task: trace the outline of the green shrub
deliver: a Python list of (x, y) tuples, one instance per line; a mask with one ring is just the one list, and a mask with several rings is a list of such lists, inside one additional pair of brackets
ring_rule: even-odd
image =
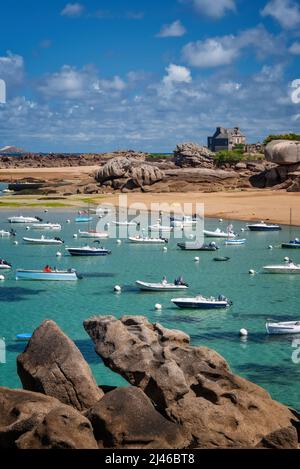
[(279, 134), (269, 135), (264, 141), (264, 143), (265, 145), (274, 140), (282, 139), (287, 140), (291, 140), (300, 141), (300, 135), (298, 134), (290, 133), (288, 134)]
[(243, 151), (241, 150), (233, 150), (229, 151), (225, 150), (224, 150), (217, 152), (214, 156), (214, 160), (218, 163), (230, 163), (242, 161), (244, 158)]

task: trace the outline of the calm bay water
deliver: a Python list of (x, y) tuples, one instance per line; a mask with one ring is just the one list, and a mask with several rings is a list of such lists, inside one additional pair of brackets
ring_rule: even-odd
[[(23, 332), (32, 332), (44, 319), (53, 319), (74, 340), (90, 365), (99, 384), (120, 385), (126, 383), (123, 379), (105, 367), (93, 350), (93, 345), (82, 326), (83, 320), (93, 315), (104, 315), (111, 314), (119, 317), (125, 314), (143, 315), (170, 328), (181, 329), (191, 336), (193, 345), (203, 345), (213, 348), (225, 357), (233, 371), (265, 387), (274, 398), (300, 410), (300, 365), (292, 362), (292, 353), (296, 350), (292, 346), (293, 336), (270, 337), (265, 334), (265, 322), (267, 318), (292, 320), (300, 318), (300, 276), (289, 276), (258, 274), (252, 277), (248, 273), (249, 269), (259, 270), (265, 264), (282, 262), (285, 255), (300, 263), (300, 251), (283, 250), (275, 247), (282, 242), (300, 235), (300, 229), (285, 227), (281, 232), (265, 233), (244, 232), (240, 235), (248, 239), (245, 246), (224, 246), (222, 240), (216, 242), (222, 246), (217, 255), (227, 255), (231, 258), (229, 262), (213, 262), (214, 252), (184, 252), (176, 248), (177, 239), (169, 242), (167, 252), (163, 252), (162, 246), (132, 245), (125, 240), (118, 246), (115, 239), (106, 240), (101, 243), (112, 250), (112, 255), (102, 258), (73, 258), (69, 256), (55, 257), (58, 250), (65, 251), (59, 246), (35, 246), (22, 244), (22, 236), (39, 236), (41, 232), (30, 230), (15, 224), (19, 245), (15, 245), (11, 239), (0, 238), (0, 256), (12, 263), (14, 269), (9, 273), (4, 272), (6, 279), (0, 283), (0, 336), (5, 338), (7, 349), (6, 364), (0, 364), (0, 386), (21, 387), (16, 370), (16, 357), (24, 348), (24, 344), (15, 341), (15, 334)], [(233, 306), (225, 311), (180, 310), (171, 304), (170, 299), (177, 295), (173, 293), (141, 293), (135, 287), (135, 280), (159, 281), (164, 274), (171, 280), (181, 274), (190, 286), (187, 296), (196, 294), (213, 295), (224, 294), (233, 301)], [(42, 268), (45, 264), (65, 268), (73, 267), (83, 274), (83, 279), (73, 284), (16, 281), (14, 268)], [(83, 244), (84, 240), (73, 240), (73, 234), (84, 227), (74, 223), (75, 213), (66, 211), (44, 213), (38, 210), (32, 213), (50, 221), (62, 223), (63, 229), (59, 234), (48, 232), (47, 236), (61, 236), (69, 246)], [(219, 226), (226, 228), (228, 222), (210, 219), (205, 222), (206, 229), (214, 229)], [(5, 221), (12, 212), (2, 211), (0, 215), (0, 230), (12, 227)], [(247, 328), (250, 333), (246, 341), (240, 339), (238, 332), (242, 327)], [(119, 296), (112, 291), (115, 284), (122, 285), (122, 292)], [(245, 222), (233, 222), (236, 232), (245, 226)], [(154, 306), (158, 301), (164, 308), (160, 311), (155, 311)], [(200, 257), (200, 263), (193, 262), (196, 255)], [(70, 219), (72, 223), (66, 225), (66, 219)], [(267, 249), (270, 244), (274, 246), (273, 250)]]

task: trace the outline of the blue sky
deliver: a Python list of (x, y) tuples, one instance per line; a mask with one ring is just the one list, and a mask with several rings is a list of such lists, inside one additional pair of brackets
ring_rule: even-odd
[(1, 4), (0, 55), (0, 78), (5, 80), (7, 87), (7, 103), (0, 105), (0, 146), (15, 145), (34, 151), (103, 151), (124, 148), (131, 148), (148, 151), (172, 151), (178, 143), (186, 141), (204, 143), (216, 126), (241, 126), (250, 143), (260, 140), (270, 133), (294, 131), (299, 133), (300, 105), (291, 101), (291, 82), (300, 77), (300, 2), (295, 0), (160, 0), (80, 0), (76, 1), (56, 0), (11, 0)]

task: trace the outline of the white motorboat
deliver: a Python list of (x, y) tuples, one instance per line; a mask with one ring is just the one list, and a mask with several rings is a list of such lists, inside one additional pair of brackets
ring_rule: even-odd
[(11, 223), (25, 223), (29, 224), (33, 223), (37, 223), (42, 221), (43, 220), (38, 217), (25, 217), (21, 215), (22, 216), (17, 216), (9, 217), (8, 220)]
[(61, 226), (60, 224), (51, 223), (47, 222), (49, 223), (35, 223), (31, 225), (32, 230), (33, 229), (40, 230), (45, 230), (60, 231), (62, 227)]
[(141, 290), (150, 291), (167, 291), (186, 290), (189, 286), (181, 280), (180, 279), (176, 279), (173, 283), (168, 283), (167, 280), (162, 280), (161, 282), (157, 283), (153, 283), (136, 280), (136, 284)]
[(50, 270), (43, 269), (45, 270), (28, 270), (18, 269), (16, 272), (16, 280), (35, 280), (44, 281), (76, 281), (78, 278), (78, 276), (75, 269), (70, 269), (67, 271)]
[(135, 227), (139, 225), (140, 224), (134, 221), (113, 221), (111, 222), (113, 225), (120, 226), (135, 226)]
[(137, 235), (137, 236), (130, 237), (128, 238), (131, 243), (142, 244), (164, 244), (168, 242), (168, 240), (160, 237), (156, 238), (152, 237), (144, 236)]
[(64, 243), (65, 242), (61, 239), (57, 237), (53, 238), (49, 238), (42, 236), (39, 238), (33, 238), (23, 237), (23, 241), (28, 244), (43, 245), (60, 245)]
[(81, 238), (101, 239), (109, 238), (109, 234), (106, 232), (99, 232), (95, 230), (93, 230), (83, 231), (79, 230), (79, 234)]
[(291, 334), (300, 334), (300, 321), (278, 322), (272, 321), (268, 321), (265, 326), (266, 326), (266, 330), (268, 334), (272, 335)]
[(281, 227), (279, 225), (275, 224), (267, 224), (263, 221), (260, 222), (255, 224), (248, 224), (247, 227), (250, 231), (276, 231), (281, 230)]
[(216, 238), (226, 238), (231, 239), (236, 238), (237, 235), (233, 232), (234, 231), (229, 230), (226, 232), (223, 231), (219, 228), (218, 227), (215, 231), (203, 230), (203, 231), (205, 237)]
[(172, 227), (177, 228), (192, 227), (196, 225), (197, 224), (197, 220), (194, 218), (190, 216), (184, 216), (182, 217), (173, 217), (170, 219)]
[(245, 244), (246, 240), (247, 239), (229, 239), (224, 242), (225, 245), (236, 245), (236, 246)]
[(156, 223), (158, 224), (150, 225), (148, 228), (149, 231), (162, 232), (169, 232), (169, 233), (173, 231), (174, 229), (174, 227), (165, 225), (166, 226), (159, 224), (161, 223)]
[(200, 295), (190, 298), (176, 298), (171, 300), (175, 305), (181, 308), (209, 309), (216, 309), (225, 308), (231, 306), (232, 302), (222, 295), (221, 294), (218, 298), (210, 297), (209, 298)]
[(291, 261), (285, 264), (263, 266), (263, 272), (265, 273), (280, 274), (300, 274), (300, 264), (295, 264), (295, 263)]
[(0, 237), (9, 237), (17, 235), (15, 234), (17, 233), (13, 230), (8, 231), (4, 230), (0, 230)]
[(0, 269), (3, 270), (8, 270), (12, 268), (12, 265), (5, 260), (4, 259), (0, 259)]

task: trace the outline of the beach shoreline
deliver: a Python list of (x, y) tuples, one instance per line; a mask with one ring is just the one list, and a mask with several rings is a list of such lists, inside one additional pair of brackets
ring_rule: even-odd
[[(197, 203), (204, 203), (204, 215), (208, 218), (222, 218), (228, 220), (253, 221), (264, 221), (286, 225), (300, 226), (300, 193), (288, 193), (284, 191), (275, 191), (264, 189), (262, 190), (251, 190), (205, 193), (201, 192), (171, 193), (141, 193), (135, 192), (123, 194), (118, 193), (85, 196), (82, 194), (63, 197), (59, 198), (51, 196), (47, 197), (16, 195), (8, 195), (0, 198), (0, 210), (33, 210), (41, 208), (50, 208), (59, 210), (72, 209), (77, 210), (91, 206), (95, 207), (100, 204), (125, 207), (134, 204), (142, 204), (148, 210), (161, 204), (169, 204), (174, 213), (181, 213), (184, 204), (192, 204), (195, 209)], [(162, 211), (167, 210), (162, 207)]]

